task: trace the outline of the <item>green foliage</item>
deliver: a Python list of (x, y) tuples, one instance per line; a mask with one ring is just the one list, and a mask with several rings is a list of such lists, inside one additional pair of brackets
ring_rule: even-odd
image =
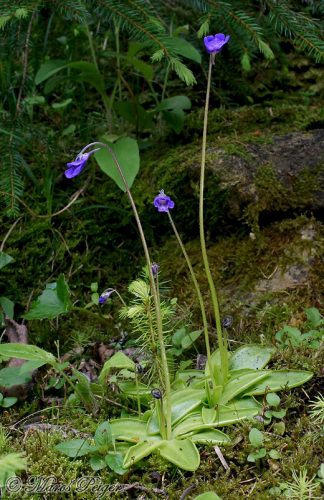
[(293, 347), (308, 347), (314, 349), (319, 349), (324, 339), (324, 319), (318, 310), (319, 309), (313, 307), (305, 309), (305, 313), (307, 317), (307, 321), (304, 326), (305, 331), (303, 334), (299, 328), (290, 326), (285, 326), (277, 332), (275, 337), (278, 344), (281, 348)]
[[(138, 172), (140, 164), (138, 145), (136, 140), (127, 137), (123, 137), (112, 143), (107, 142), (108, 145), (112, 150), (123, 172), (126, 183), (130, 189)], [(112, 156), (105, 148), (102, 148), (95, 153), (95, 158), (103, 172), (114, 180), (118, 186), (122, 191), (126, 192), (126, 188)]]
[(93, 470), (97, 471), (108, 467), (117, 474), (123, 475), (126, 471), (122, 466), (123, 462), (121, 451), (125, 451), (125, 447), (118, 446), (115, 442), (112, 432), (111, 426), (109, 422), (105, 421), (98, 426), (93, 438), (95, 444), (90, 444), (87, 440), (81, 439), (74, 439), (67, 441), (65, 441), (55, 446), (55, 449), (73, 459), (90, 454), (90, 465)]
[(71, 309), (70, 294), (68, 286), (63, 275), (61, 275), (56, 282), (50, 283), (46, 285), (46, 288), (42, 294), (32, 304), (29, 312), (24, 315), (25, 319), (31, 320), (40, 319), (53, 319), (62, 314), (66, 313)]
[(18, 399), (15, 397), (4, 397), (2, 393), (0, 393), (0, 407), (4, 408), (8, 408), (15, 404), (16, 403)]
[(16, 472), (26, 470), (27, 466), (27, 461), (25, 457), (20, 453), (10, 453), (6, 455), (0, 456), (0, 487), (4, 487), (8, 479), (16, 476)]

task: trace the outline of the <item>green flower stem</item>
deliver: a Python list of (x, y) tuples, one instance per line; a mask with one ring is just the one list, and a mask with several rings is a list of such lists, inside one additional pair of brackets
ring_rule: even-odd
[(204, 185), (205, 175), (206, 153), (207, 132), (208, 116), (210, 92), (212, 68), (214, 61), (214, 57), (211, 53), (209, 63), (206, 97), (204, 116), (203, 132), (202, 145), (201, 169), (200, 182), (199, 209), (199, 219), (200, 239), (202, 255), (206, 274), (210, 290), (216, 325), (216, 329), (221, 361), (221, 373), (223, 385), (226, 381), (228, 376), (228, 359), (227, 346), (223, 338), (218, 299), (216, 290), (210, 270), (205, 241), (204, 220)]
[(183, 244), (179, 234), (174, 223), (171, 215), (168, 210), (168, 216), (173, 230), (175, 234), (177, 240), (182, 251), (190, 272), (191, 277), (194, 285), (200, 306), (203, 324), (205, 341), (206, 350), (207, 358), (207, 362), (212, 382), (214, 389), (215, 383), (213, 375), (213, 370), (212, 366), (210, 345), (209, 338), (208, 329), (208, 325), (204, 303), (200, 288), (197, 280), (189, 257)]
[(149, 277), (151, 290), (153, 297), (156, 315), (158, 336), (163, 374), (164, 379), (163, 381), (165, 393), (166, 411), (166, 416), (167, 440), (171, 439), (171, 390), (170, 377), (165, 346), (164, 342), (162, 321), (160, 304), (152, 270), (152, 265), (144, 233), (135, 203), (122, 169), (114, 152), (107, 144), (98, 142), (97, 144), (107, 149), (111, 155), (121, 177), (127, 193), (135, 218), (140, 235), (148, 268)]

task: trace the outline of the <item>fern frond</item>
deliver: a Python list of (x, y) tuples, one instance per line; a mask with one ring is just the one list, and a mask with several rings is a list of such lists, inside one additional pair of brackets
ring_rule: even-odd
[(8, 193), (1, 195), (1, 200), (5, 207), (8, 216), (16, 216), (19, 212), (19, 205), (18, 198), (22, 197), (24, 186), (21, 171), (24, 161), (22, 157), (15, 147), (15, 142), (9, 138), (9, 145), (5, 151), (4, 149), (0, 170), (0, 189), (2, 193)]

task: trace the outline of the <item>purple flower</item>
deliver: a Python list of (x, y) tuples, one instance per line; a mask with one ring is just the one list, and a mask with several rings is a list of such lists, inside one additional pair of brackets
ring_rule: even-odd
[[(100, 148), (93, 149), (92, 151), (84, 153), (83, 151), (89, 147), (89, 145), (88, 145), (78, 154), (76, 158), (73, 162), (67, 163), (68, 168), (65, 172), (65, 176), (69, 179), (70, 179), (80, 174), (83, 170), (86, 164), (86, 163), (91, 155), (100, 149)], [(90, 146), (94, 144), (93, 142)]]
[(159, 265), (156, 263), (152, 263), (151, 269), (152, 271), (153, 276), (156, 276), (159, 270)]
[(174, 203), (169, 196), (165, 195), (164, 190), (161, 190), (158, 196), (156, 197), (155, 198), (153, 203), (159, 212), (168, 212), (170, 208), (171, 209), (174, 208), (175, 204)]
[(100, 295), (99, 300), (99, 304), (103, 304), (108, 300), (111, 295), (111, 294), (115, 292), (115, 290), (116, 289), (108, 288)]
[(225, 36), (225, 35), (221, 33), (217, 33), (219, 34), (206, 36), (204, 39), (205, 48), (209, 54), (216, 54), (220, 52), (225, 44), (229, 41), (230, 37), (229, 35)]

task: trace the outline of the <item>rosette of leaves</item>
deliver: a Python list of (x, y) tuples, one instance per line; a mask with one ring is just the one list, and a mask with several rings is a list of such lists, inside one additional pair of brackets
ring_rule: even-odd
[[(303, 384), (312, 378), (312, 372), (299, 370), (271, 370), (265, 368), (269, 361), (275, 349), (270, 347), (255, 345), (246, 345), (229, 354), (229, 371), (226, 383), (222, 385), (220, 381), (220, 355), (218, 350), (211, 355), (213, 373), (211, 374), (207, 365), (205, 371), (193, 370), (187, 370), (177, 373), (174, 386), (179, 388), (188, 386), (195, 389), (205, 389), (205, 396), (204, 405), (188, 416), (181, 423), (188, 433), (199, 429), (229, 425), (247, 418), (252, 418), (258, 414), (261, 405), (256, 398), (266, 393), (271, 393), (293, 388)], [(210, 383), (213, 378), (213, 384)]]
[(211, 444), (224, 445), (230, 443), (230, 438), (220, 430), (197, 425), (194, 431), (183, 429), (182, 423), (185, 418), (193, 414), (195, 410), (201, 406), (205, 396), (204, 390), (186, 388), (172, 393), (171, 398), (172, 413), (171, 411), (172, 433), (171, 439), (166, 439), (164, 426), (165, 418), (163, 403), (163, 399), (156, 400), (153, 409), (148, 411), (140, 418), (120, 418), (110, 422), (114, 439), (118, 442), (132, 443), (132, 445), (126, 452), (123, 463), (123, 467), (128, 468), (154, 452), (158, 452), (164, 458), (183, 470), (194, 471), (200, 466), (200, 456), (196, 444)]

